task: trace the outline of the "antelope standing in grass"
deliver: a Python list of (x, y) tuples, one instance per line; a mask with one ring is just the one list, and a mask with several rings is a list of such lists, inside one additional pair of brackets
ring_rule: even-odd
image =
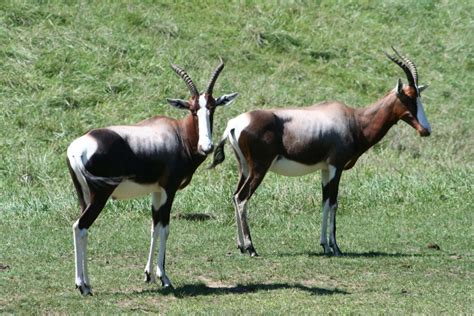
[[(224, 145), (228, 137), (239, 162), (240, 177), (233, 198), (237, 227), (237, 244), (242, 253), (247, 251), (252, 257), (258, 255), (253, 245), (247, 220), (247, 203), (262, 181), (268, 171), (287, 176), (301, 176), (320, 169), (322, 186), (322, 207), (323, 211), (320, 243), (326, 255), (332, 253), (337, 256), (342, 254), (336, 242), (336, 216), (338, 189), (342, 171), (352, 168), (359, 157), (382, 138), (392, 126), (401, 119), (416, 129), (421, 136), (428, 136), (432, 131), (425, 115), (420, 95), (425, 87), (418, 85), (418, 73), (414, 63), (406, 57), (401, 55), (393, 48), (396, 55), (392, 56), (386, 53), (387, 57), (403, 69), (409, 82), (406, 86), (399, 78), (395, 88), (373, 104), (364, 108), (351, 108), (340, 102), (326, 102), (308, 107), (251, 111), (240, 115), (229, 121), (222, 140), (215, 150), (212, 168), (224, 160)], [(329, 243), (326, 241), (328, 213), (330, 222)]]
[(83, 295), (92, 294), (87, 266), (87, 252), (88, 230), (102, 210), (110, 196), (114, 199), (127, 199), (151, 193), (152, 201), (152, 217), (151, 242), (148, 259), (145, 269), (145, 281), (154, 282), (155, 278), (152, 272), (154, 254), (158, 237), (160, 241), (156, 273), (165, 288), (172, 285), (165, 272), (165, 257), (166, 243), (169, 233), (170, 210), (177, 190), (182, 189), (188, 185), (196, 169), (213, 149), (212, 140), (212, 131), (213, 117), (216, 107), (231, 104), (237, 96), (237, 92), (213, 99), (213, 87), (225, 64), (221, 61), (213, 73), (205, 91), (200, 95), (192, 80), (184, 70), (172, 64), (172, 68), (185, 82), (191, 93), (190, 100), (166, 99), (173, 106), (191, 111), (189, 115), (180, 120), (158, 115), (134, 125), (117, 126), (95, 129), (72, 142), (67, 151), (67, 160), (70, 173), (78, 196), (81, 209), (81, 216), (73, 225), (76, 270), (75, 275), (76, 286)]

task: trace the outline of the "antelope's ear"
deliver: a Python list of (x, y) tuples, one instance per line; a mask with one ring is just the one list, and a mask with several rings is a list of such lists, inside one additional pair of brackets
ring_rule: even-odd
[(402, 95), (403, 93), (403, 84), (401, 79), (399, 77), (395, 90), (397, 94), (398, 95)]
[(425, 89), (429, 87), (429, 85), (420, 85), (422, 86), (418, 86), (419, 93), (420, 92), (421, 92), (425, 90)]
[(184, 100), (178, 99), (171, 99), (167, 98), (167, 102), (171, 105), (179, 109), (189, 109), (190, 107), (189, 102)]
[(227, 94), (220, 97), (216, 100), (216, 106), (226, 106), (232, 104), (235, 100), (238, 95), (238, 93), (230, 93), (232, 94)]

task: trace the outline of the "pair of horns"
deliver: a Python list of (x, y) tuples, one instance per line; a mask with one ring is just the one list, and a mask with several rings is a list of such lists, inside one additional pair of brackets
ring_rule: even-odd
[(384, 54), (392, 61), (402, 68), (405, 73), (407, 77), (407, 79), (410, 85), (414, 87), (418, 87), (418, 72), (416, 67), (414, 63), (409, 59), (405, 56), (401, 55), (392, 45), (391, 49), (395, 52), (396, 56), (392, 56), (388, 54), (388, 53), (384, 51)]
[[(199, 93), (195, 85), (189, 75), (181, 68), (171, 63), (172, 68), (177, 74), (180, 77), (184, 80), (187, 86), (190, 91), (192, 96), (199, 96)], [(212, 95), (214, 85), (220, 73), (224, 67), (224, 63), (221, 57), (220, 59), (220, 63), (219, 64), (214, 71), (209, 82), (205, 91), (206, 94)]]

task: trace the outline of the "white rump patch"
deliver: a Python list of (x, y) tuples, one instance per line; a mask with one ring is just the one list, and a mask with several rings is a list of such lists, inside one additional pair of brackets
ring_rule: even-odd
[(90, 203), (90, 191), (87, 182), (83, 173), (86, 172), (85, 165), (90, 158), (95, 152), (98, 146), (96, 140), (92, 137), (88, 135), (85, 135), (79, 138), (78, 138), (72, 142), (69, 146), (67, 150), (67, 156), (70, 164), (82, 189), (84, 201), (85, 201), (86, 205)]
[(140, 184), (129, 180), (125, 180), (119, 184), (112, 194), (112, 199), (127, 199), (146, 195), (153, 192), (159, 192), (163, 189), (157, 184)]
[(226, 129), (224, 133), (224, 136), (228, 136), (229, 132), (233, 129), (234, 130), (235, 140), (239, 141), (238, 140), (242, 131), (248, 126), (251, 120), (250, 116), (248, 113), (244, 113), (230, 120), (229, 121), (227, 125)]
[(69, 146), (67, 150), (67, 155), (72, 165), (71, 157), (81, 157), (81, 162), (85, 165), (90, 158), (95, 152), (97, 149), (98, 145), (95, 139), (89, 135), (85, 135), (78, 138), (72, 142)]
[[(249, 125), (250, 121), (250, 117), (246, 112), (230, 120), (227, 125), (226, 129), (224, 133), (224, 138), (227, 137), (239, 158), (240, 164), (242, 168), (243, 175), (246, 177), (248, 176), (248, 167), (244, 156), (242, 152), (239, 147), (238, 142), (241, 132)], [(233, 136), (229, 131), (234, 130)]]
[(272, 163), (269, 170), (278, 174), (286, 176), (302, 176), (313, 172), (317, 170), (323, 169), (327, 169), (329, 165), (325, 162), (321, 162), (313, 165), (307, 165), (291, 160), (287, 159), (283, 157), (276, 157)]

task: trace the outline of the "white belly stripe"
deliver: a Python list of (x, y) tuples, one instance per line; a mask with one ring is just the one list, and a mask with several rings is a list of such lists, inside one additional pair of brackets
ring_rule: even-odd
[(277, 157), (273, 162), (269, 170), (275, 173), (286, 176), (302, 176), (313, 172), (317, 170), (323, 169), (327, 169), (329, 165), (325, 161), (312, 165), (307, 165), (281, 157)]
[(160, 192), (162, 188), (157, 184), (139, 184), (135, 182), (129, 180), (125, 180), (119, 184), (112, 194), (112, 199), (127, 199), (146, 195), (152, 192)]

